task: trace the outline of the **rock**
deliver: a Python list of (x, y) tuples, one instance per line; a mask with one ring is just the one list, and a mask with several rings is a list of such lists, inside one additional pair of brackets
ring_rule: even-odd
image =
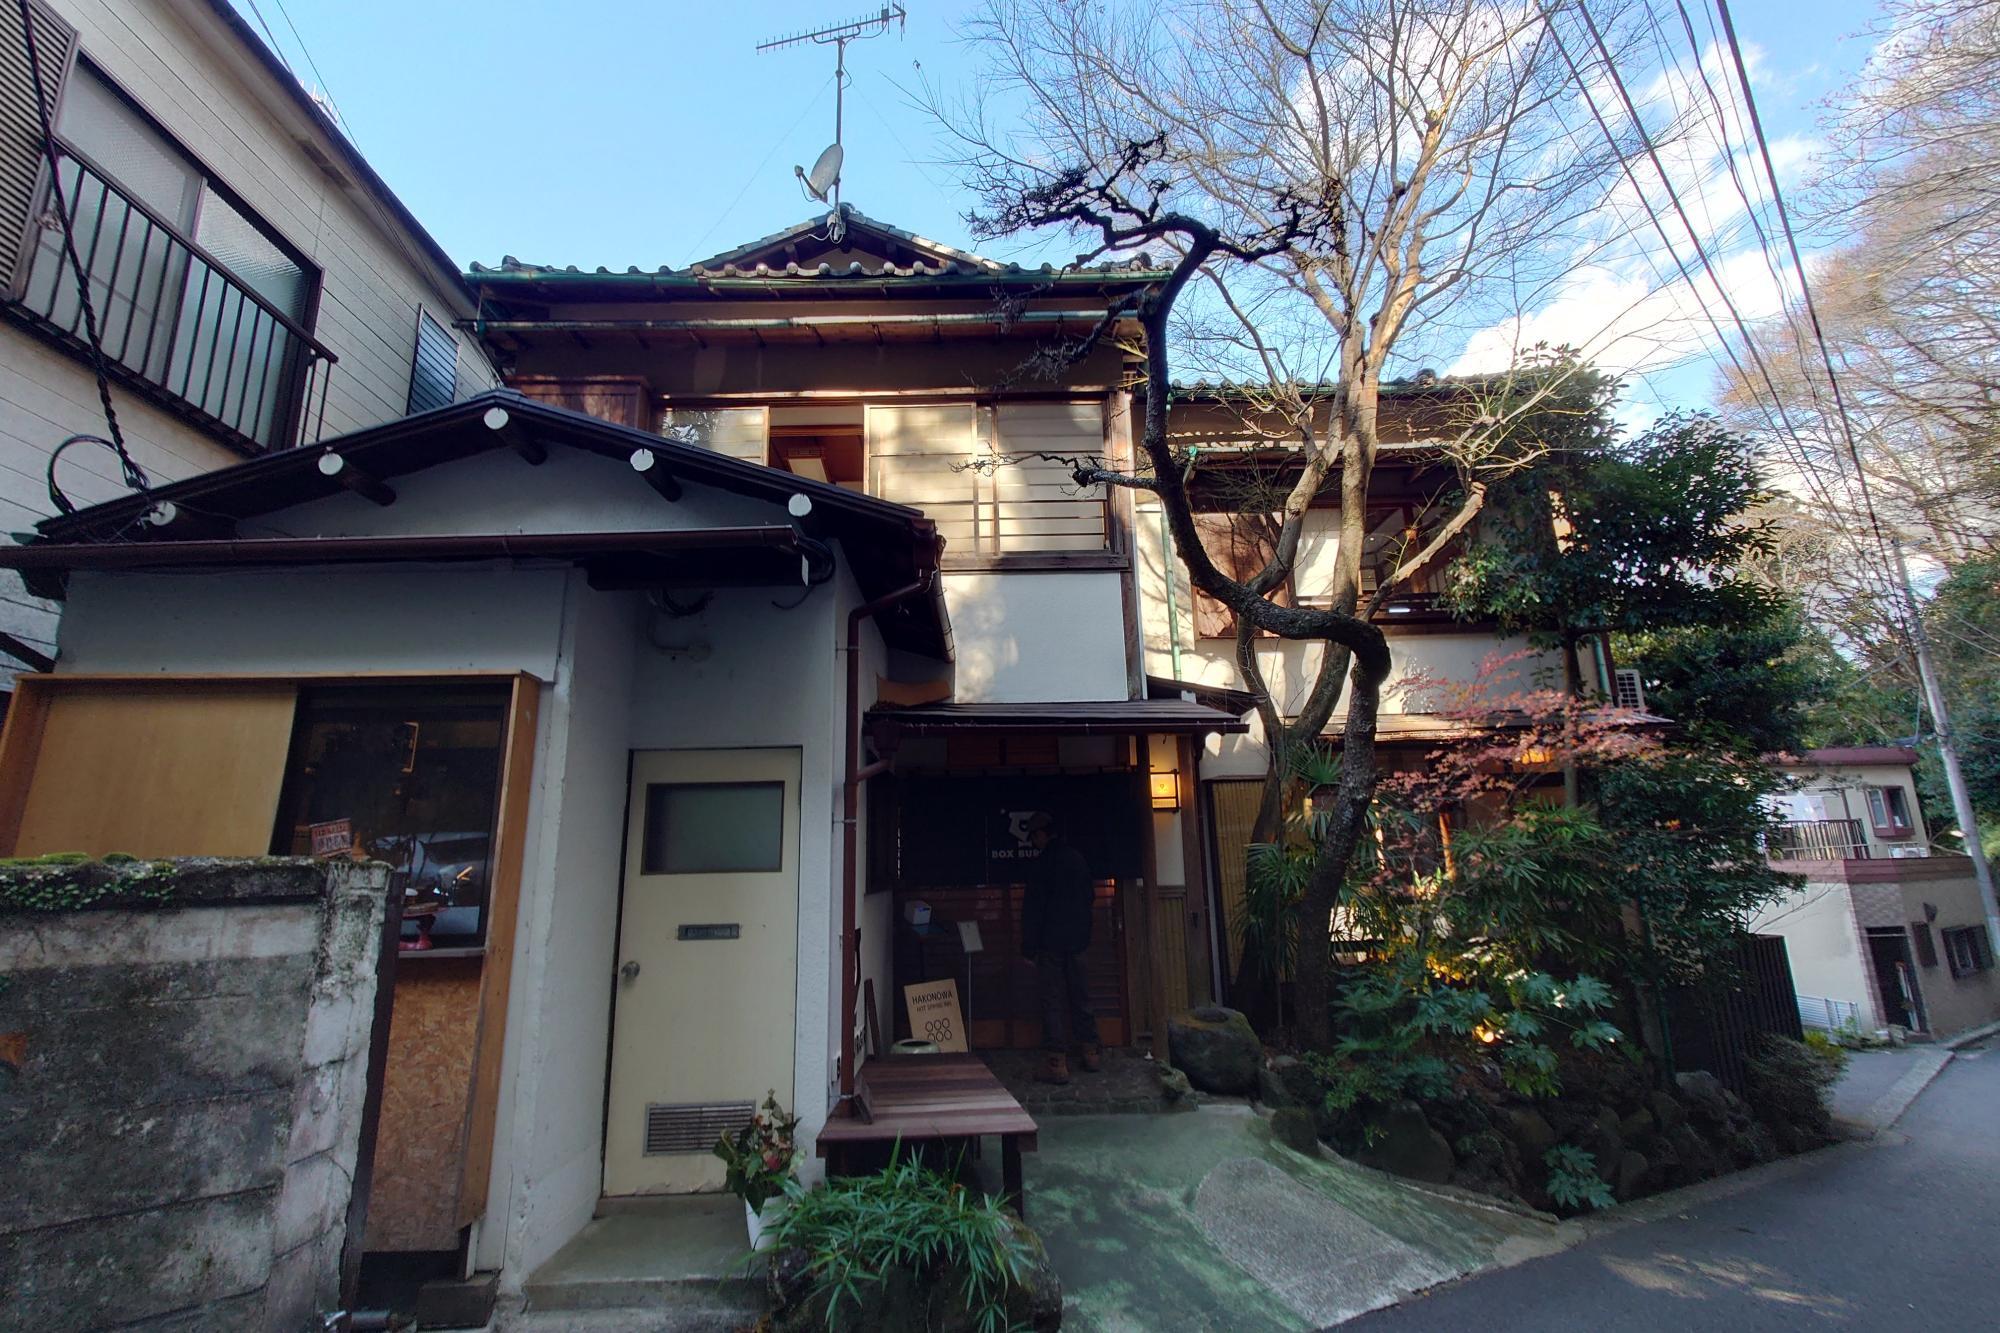
[(1610, 1106), (1599, 1106), (1592, 1116), (1593, 1123), (1607, 1135), (1621, 1138), (1620, 1118), (1617, 1112)]
[(1415, 1102), (1399, 1101), (1373, 1114), (1367, 1123), (1363, 1148), (1356, 1158), (1362, 1165), (1412, 1179), (1439, 1184), (1449, 1182), (1455, 1163), (1450, 1144), (1431, 1126)]
[(1545, 1117), (1532, 1107), (1517, 1106), (1503, 1109), (1498, 1122), (1499, 1127), (1518, 1147), (1523, 1158), (1538, 1163), (1545, 1152), (1557, 1143), (1557, 1135)]
[(1612, 1182), (1615, 1196), (1622, 1201), (1634, 1198), (1644, 1192), (1644, 1184), (1649, 1168), (1648, 1159), (1641, 1153), (1627, 1148), (1619, 1157), (1614, 1178)]
[(1667, 1133), (1667, 1138), (1680, 1162), (1683, 1183), (1690, 1183), (1714, 1177), (1722, 1173), (1726, 1166), (1714, 1150), (1689, 1123), (1684, 1122)]
[(1514, 1142), (1496, 1128), (1458, 1138), (1452, 1145), (1456, 1164), (1450, 1183), (1496, 1197), (1518, 1199), (1526, 1174), (1523, 1168), (1521, 1152)]
[(1730, 1116), (1729, 1099), (1731, 1095), (1714, 1074), (1706, 1071), (1690, 1071), (1676, 1075), (1676, 1083), (1689, 1112), (1715, 1127), (1726, 1124)]
[(1617, 1131), (1621, 1139), (1629, 1145), (1633, 1144), (1649, 1135), (1656, 1127), (1657, 1122), (1650, 1111), (1642, 1108), (1620, 1118), (1617, 1127)]
[(1282, 1108), (1298, 1106), (1298, 1102), (1279, 1071), (1269, 1066), (1260, 1066), (1257, 1072), (1257, 1100), (1271, 1108)]
[(1168, 1110), (1191, 1110), (1196, 1106), (1198, 1099), (1185, 1073), (1178, 1069), (1162, 1065), (1158, 1070), (1163, 1100)]
[(1316, 1125), (1312, 1114), (1302, 1107), (1287, 1106), (1276, 1109), (1271, 1122), (1273, 1136), (1286, 1146), (1307, 1156), (1317, 1156), (1319, 1142)]
[(1263, 1058), (1262, 1045), (1242, 1012), (1216, 1006), (1205, 1006), (1169, 1020), (1169, 1045), (1172, 1064), (1185, 1072), (1192, 1085), (1201, 1091), (1224, 1094), (1246, 1094), (1256, 1089)]
[(1647, 1104), (1662, 1131), (1669, 1131), (1686, 1122), (1687, 1112), (1680, 1102), (1663, 1090), (1654, 1090), (1648, 1095)]

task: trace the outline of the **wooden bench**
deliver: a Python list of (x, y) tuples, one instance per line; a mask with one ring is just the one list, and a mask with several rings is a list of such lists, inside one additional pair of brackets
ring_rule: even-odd
[(881, 1057), (870, 1061), (857, 1075), (857, 1115), (830, 1119), (818, 1134), (816, 1150), (835, 1174), (844, 1173), (850, 1150), (856, 1146), (996, 1136), (1001, 1140), (1003, 1187), (1019, 1212), (1026, 1217), (1020, 1153), (1038, 1149), (1038, 1126), (978, 1056), (968, 1054)]

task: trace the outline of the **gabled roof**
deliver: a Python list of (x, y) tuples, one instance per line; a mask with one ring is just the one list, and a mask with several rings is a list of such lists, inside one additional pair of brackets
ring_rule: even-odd
[(1003, 283), (1028, 281), (1076, 284), (1141, 283), (1164, 275), (1144, 253), (1128, 261), (1063, 269), (1047, 264), (1032, 268), (994, 260), (870, 218), (844, 204), (845, 233), (837, 243), (826, 234), (828, 215), (819, 215), (771, 234), (679, 268), (664, 265), (649, 271), (632, 266), (620, 273), (599, 265), (595, 270), (528, 263), (508, 255), (497, 268), (474, 262), (467, 277), (474, 282), (530, 282), (642, 278), (655, 286), (694, 284), (707, 286), (719, 279), (980, 279)]
[[(864, 595), (871, 598), (936, 575), (942, 544), (933, 521), (911, 508), (538, 401), (498, 388), (450, 405), (348, 434), (320, 444), (271, 454), (41, 522), (36, 548), (62, 544), (76, 550), (108, 544), (207, 543), (234, 537), (234, 523), (344, 493), (343, 482), (321, 470), (321, 459), (336, 454), (354, 472), (381, 482), (502, 449), (533, 458), (558, 445), (624, 461), (647, 449), (676, 483), (710, 487), (772, 503), (774, 523), (791, 525), (786, 506), (795, 494), (811, 500), (810, 513), (796, 524), (809, 539), (837, 541)], [(879, 619), (883, 635), (897, 646), (945, 659), (950, 653), (950, 629), (939, 587), (933, 597), (905, 601)], [(171, 504), (181, 517), (163, 527), (147, 520), (162, 504)], [(519, 471), (522, 487), (540, 485), (536, 469), (524, 462)], [(60, 568), (43, 554), (34, 563)]]
[[(909, 262), (942, 268), (955, 266), (987, 272), (1000, 272), (1010, 266), (921, 236), (917, 233), (869, 218), (847, 205), (840, 210), (847, 224), (840, 248), (881, 253), (886, 257), (899, 249), (911, 253)], [(802, 221), (780, 231), (690, 264), (689, 271), (721, 271), (732, 268), (753, 268), (787, 260), (788, 252), (816, 244), (830, 248), (833, 244), (821, 235), (832, 214)]]

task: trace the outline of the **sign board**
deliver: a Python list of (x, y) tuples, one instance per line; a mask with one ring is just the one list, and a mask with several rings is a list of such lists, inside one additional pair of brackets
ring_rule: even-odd
[(947, 979), (938, 981), (913, 983), (904, 987), (910, 1030), (913, 1038), (935, 1043), (941, 1053), (963, 1053), (968, 1051), (956, 980)]
[(350, 852), (354, 842), (350, 818), (307, 825), (310, 840), (311, 856), (316, 857), (342, 856)]
[(956, 923), (960, 938), (962, 951), (968, 954), (983, 952), (983, 943), (979, 923), (973, 920), (962, 920)]
[(1037, 854), (1027, 824), (1037, 812), (1055, 816), (1063, 836), (1083, 857), (1094, 879), (1130, 879), (1144, 875), (1143, 835), (1150, 836), (1150, 807), (1144, 771), (1042, 776), (986, 776), (929, 778), (900, 785), (900, 878), (905, 887), (1021, 884)]

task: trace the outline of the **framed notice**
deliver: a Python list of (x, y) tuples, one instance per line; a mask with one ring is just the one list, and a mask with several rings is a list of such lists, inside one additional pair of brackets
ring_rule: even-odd
[(963, 1053), (968, 1050), (956, 981), (951, 978), (938, 981), (913, 983), (904, 987), (910, 1030), (913, 1038), (934, 1043), (940, 1052)]
[(352, 850), (354, 842), (351, 819), (340, 819), (308, 825), (312, 857), (346, 856)]

